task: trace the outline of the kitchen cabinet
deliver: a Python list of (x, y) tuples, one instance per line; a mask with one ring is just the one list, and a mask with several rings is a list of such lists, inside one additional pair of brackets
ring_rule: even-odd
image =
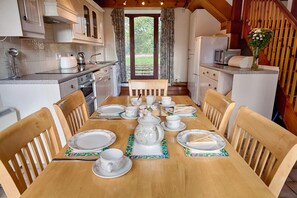
[(99, 6), (92, 0), (72, 0), (76, 10), (78, 14), (77, 17), (76, 24), (70, 24), (72, 25), (64, 24), (56, 24), (53, 26), (54, 32), (54, 40), (57, 42), (82, 43), (86, 44), (99, 45), (104, 45), (103, 26), (103, 9)]
[(211, 64), (202, 64), (200, 68), (200, 96), (199, 100), (202, 102), (206, 91), (209, 89), (213, 89), (225, 95), (227, 94), (236, 104), (233, 112), (230, 119), (229, 126), (229, 130), (230, 130), (234, 120), (239, 107), (242, 106), (246, 106), (255, 111), (270, 119), (271, 120), (274, 103), (277, 83), (278, 77), (278, 72), (277, 67), (269, 66), (271, 67), (266, 66), (264, 70), (257, 71), (253, 71), (249, 69), (242, 69), (229, 66), (219, 66)]
[(18, 36), (36, 38), (45, 38), (45, 34), (43, 16), (43, 8), (44, 0), (32, 0), (28, 1), (24, 0), (2, 0), (0, 8), (0, 21), (1, 27), (0, 32), (0, 36)]
[(52, 105), (63, 97), (73, 92), (78, 89), (78, 82), (77, 78), (73, 78), (69, 80), (61, 83), (50, 83), (47, 81), (31, 83), (23, 84), (25, 83), (7, 84), (0, 84), (0, 96), (2, 100), (3, 106), (13, 107), (17, 110), (18, 114), (21, 119), (27, 116), (43, 107), (49, 108), (52, 114), (58, 129), (59, 134), (63, 144), (65, 141), (64, 134), (59, 121), (57, 117), (54, 109)]

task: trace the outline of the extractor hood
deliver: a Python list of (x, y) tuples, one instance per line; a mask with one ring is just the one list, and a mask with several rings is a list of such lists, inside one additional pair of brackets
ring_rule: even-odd
[(49, 19), (51, 19), (56, 22), (62, 22), (70, 24), (77, 23), (77, 17), (78, 13), (75, 10), (70, 0), (45, 0), (44, 3), (44, 16)]

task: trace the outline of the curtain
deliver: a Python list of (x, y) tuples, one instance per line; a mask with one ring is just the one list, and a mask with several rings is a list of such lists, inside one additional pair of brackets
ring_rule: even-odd
[(172, 8), (162, 8), (161, 11), (161, 20), (162, 24), (161, 31), (161, 38), (160, 61), (160, 78), (163, 79), (168, 79), (169, 83), (172, 83), (174, 80), (173, 58), (174, 54), (174, 9)]
[(122, 8), (116, 8), (111, 12), (112, 22), (114, 27), (115, 37), (116, 52), (118, 59), (120, 67), (121, 77), (121, 81), (123, 82), (127, 82), (126, 75), (125, 55), (125, 26), (124, 28), (125, 21), (124, 23), (125, 18), (124, 9)]

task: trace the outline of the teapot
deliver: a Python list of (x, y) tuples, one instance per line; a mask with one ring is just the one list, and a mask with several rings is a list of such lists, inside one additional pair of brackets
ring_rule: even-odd
[(138, 144), (149, 146), (158, 144), (163, 140), (164, 136), (164, 131), (160, 124), (160, 118), (155, 116), (150, 113), (142, 117), (138, 118), (138, 125), (135, 129), (134, 133), (135, 139)]

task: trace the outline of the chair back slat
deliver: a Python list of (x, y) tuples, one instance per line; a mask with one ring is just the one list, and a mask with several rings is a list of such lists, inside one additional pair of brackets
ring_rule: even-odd
[(204, 114), (212, 123), (217, 129), (218, 133), (224, 136), (226, 135), (226, 131), (229, 121), (232, 112), (235, 106), (235, 103), (227, 97), (215, 91), (215, 90), (210, 89), (206, 92), (205, 96), (202, 109)]
[(85, 98), (81, 90), (78, 90), (61, 99), (53, 105), (60, 122), (64, 132), (67, 141), (74, 135), (75, 135), (82, 126), (89, 118), (89, 116), (86, 103)]
[[(42, 109), (17, 122), (0, 133), (0, 182), (5, 192), (8, 197), (19, 197), (36, 178), (52, 159), (62, 148), (59, 136), (53, 119), (50, 112), (47, 108), (42, 108)], [(36, 165), (40, 166), (38, 169)]]
[(251, 110), (246, 107), (240, 107), (235, 119), (230, 136), (230, 140), (231, 144), (236, 150), (245, 160), (259, 177), (260, 177), (273, 193), (277, 197), (282, 188), (287, 177), (297, 159), (297, 137), (285, 129), (268, 119)]
[(128, 81), (129, 87), (129, 95), (132, 96), (137, 96), (140, 94), (144, 96), (150, 95), (159, 96), (167, 96), (168, 88), (168, 80), (130, 80)]

